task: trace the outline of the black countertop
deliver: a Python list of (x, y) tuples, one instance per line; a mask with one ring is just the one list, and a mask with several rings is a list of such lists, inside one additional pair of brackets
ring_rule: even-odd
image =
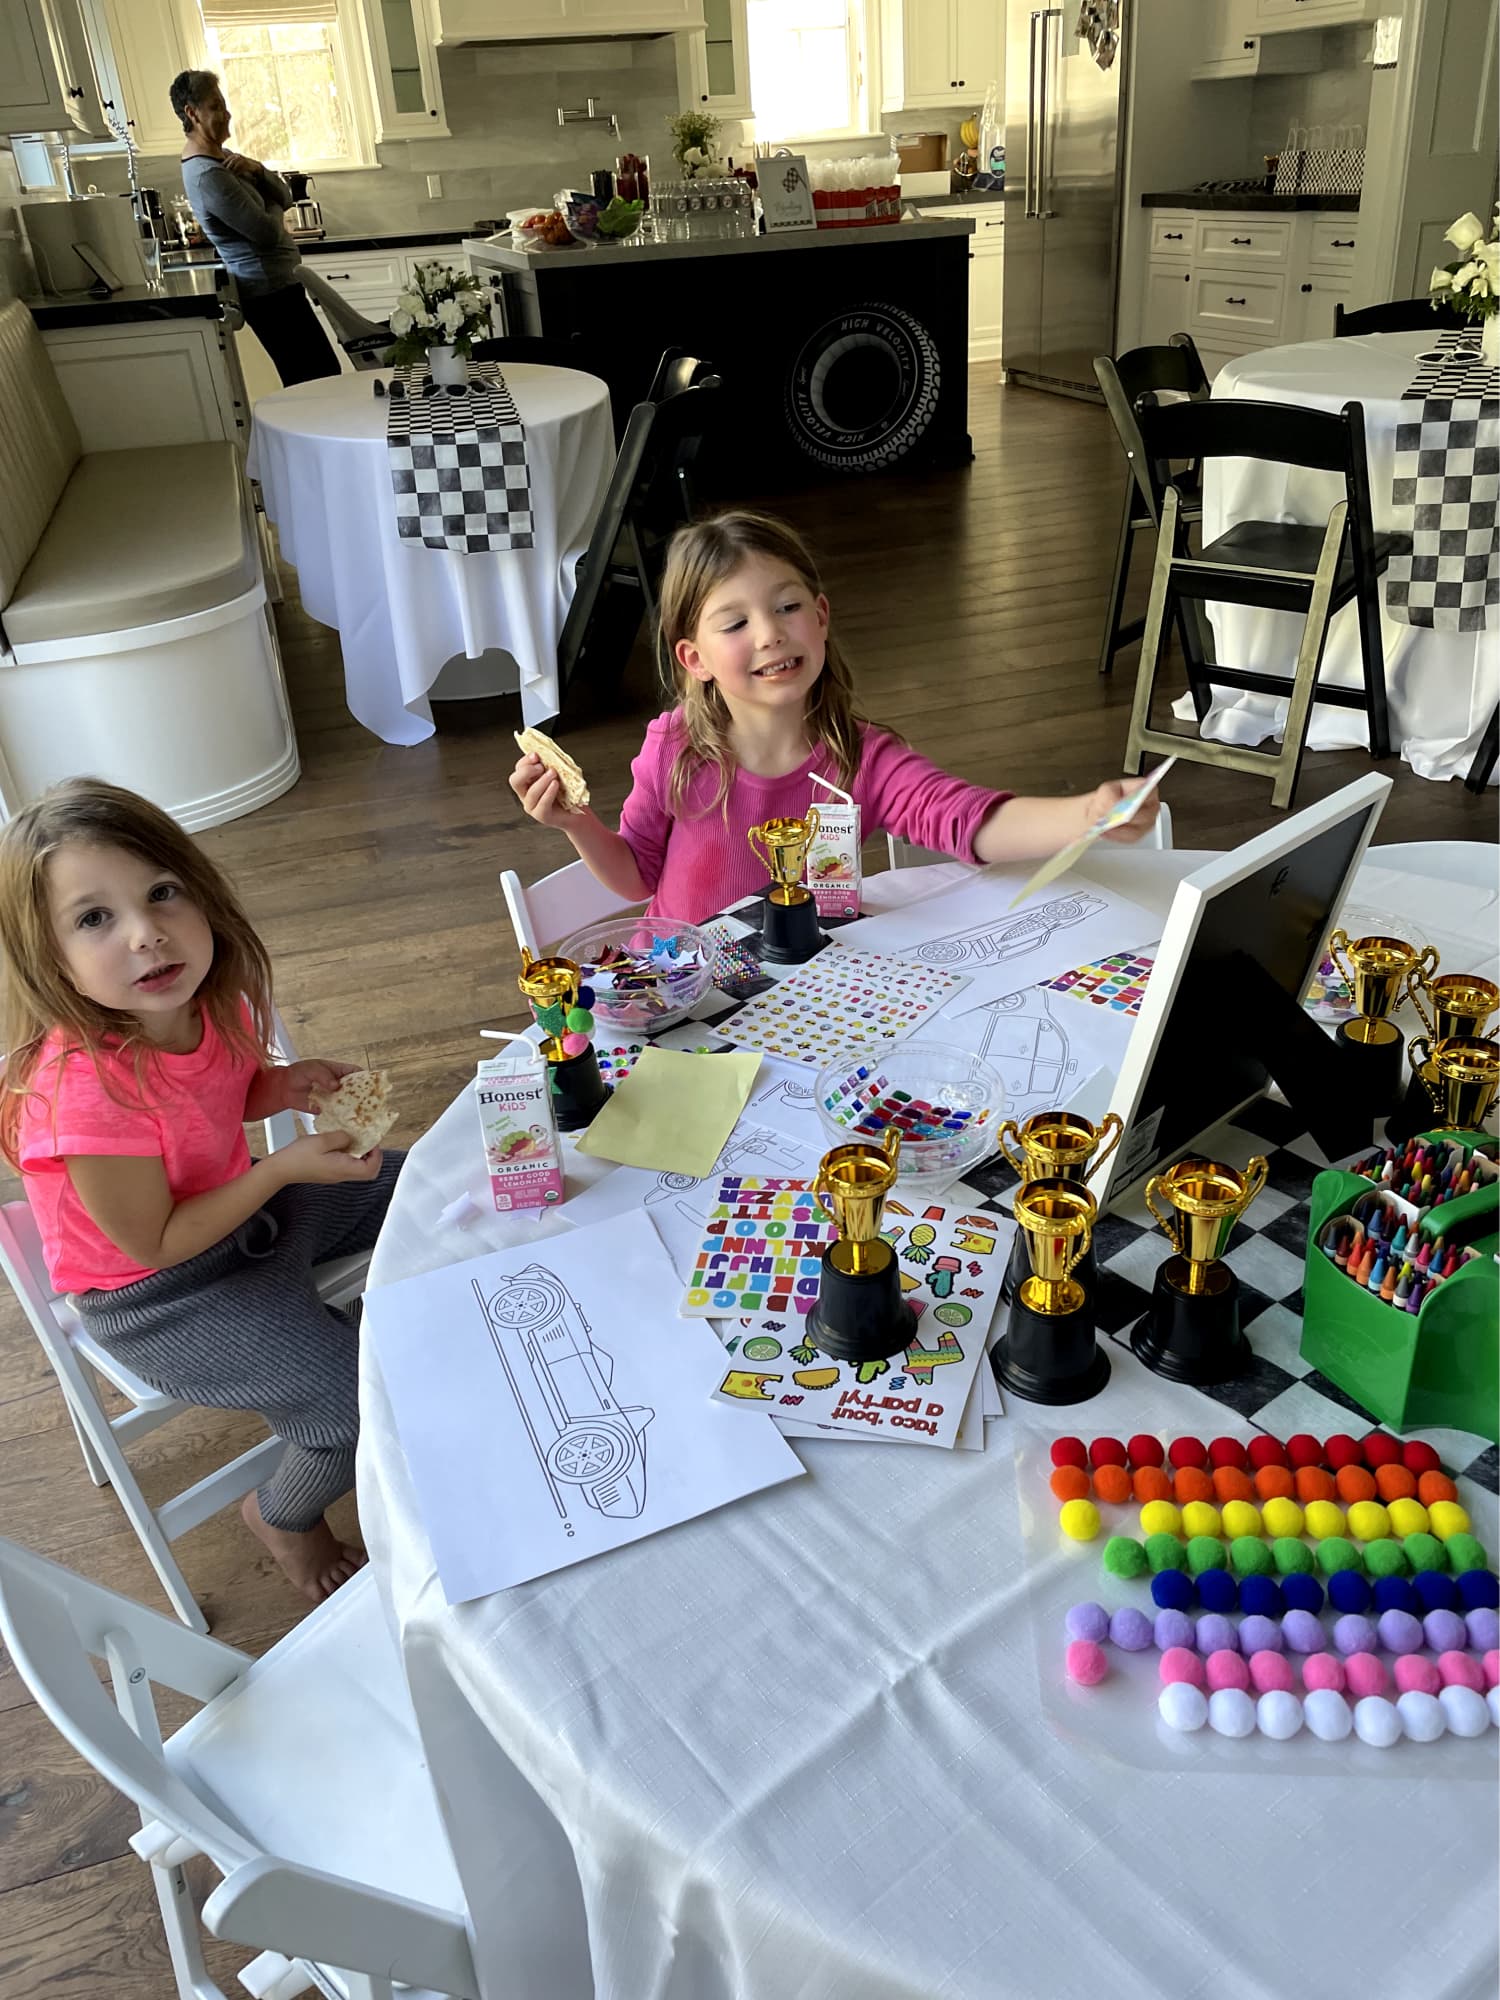
[(1280, 194), (1257, 192), (1228, 193), (1188, 189), (1142, 194), (1141, 205), (1146, 208), (1165, 207), (1174, 209), (1273, 212), (1358, 212), (1361, 197), (1357, 194)]
[(216, 265), (189, 270), (167, 271), (157, 285), (128, 286), (105, 297), (82, 292), (63, 297), (33, 296), (23, 299), (38, 326), (44, 330), (108, 324), (196, 318), (218, 319), (228, 287), (228, 274)]
[(327, 235), (319, 239), (297, 239), (304, 259), (325, 255), (407, 248), (430, 244), (455, 244), (483, 233), (475, 223), (463, 228), (431, 228), (415, 232), (356, 235)]

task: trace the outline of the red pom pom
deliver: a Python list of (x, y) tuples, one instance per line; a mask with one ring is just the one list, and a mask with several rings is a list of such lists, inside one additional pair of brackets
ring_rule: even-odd
[(1072, 1436), (1062, 1436), (1053, 1441), (1050, 1453), (1052, 1464), (1056, 1467), (1068, 1465), (1088, 1468), (1088, 1455), (1082, 1440)]
[(1168, 1457), (1174, 1468), (1205, 1467), (1207, 1463), (1207, 1451), (1201, 1441), (1191, 1436), (1175, 1438), (1168, 1449)]
[(1425, 1441), (1413, 1440), (1405, 1443), (1402, 1448), (1401, 1459), (1406, 1468), (1419, 1477), (1424, 1472), (1441, 1470), (1441, 1460), (1435, 1449)]
[(1089, 1446), (1088, 1453), (1090, 1464), (1095, 1468), (1108, 1464), (1125, 1466), (1127, 1455), (1124, 1443), (1113, 1437), (1103, 1436), (1094, 1439)]
[(1287, 1450), (1290, 1461), (1294, 1468), (1316, 1467), (1324, 1464), (1324, 1448), (1320, 1441), (1309, 1434), (1295, 1434), (1287, 1443)]
[(1247, 1463), (1246, 1446), (1239, 1440), (1225, 1436), (1213, 1439), (1209, 1447), (1209, 1460), (1213, 1468), (1229, 1467), (1243, 1470)]
[(1286, 1450), (1280, 1440), (1267, 1436), (1261, 1435), (1253, 1438), (1248, 1445), (1248, 1456), (1251, 1467), (1257, 1472), (1268, 1466), (1286, 1466), (1288, 1462)]
[(1362, 1446), (1352, 1437), (1346, 1434), (1335, 1434), (1326, 1441), (1326, 1463), (1336, 1473), (1345, 1466), (1363, 1466), (1365, 1462)]
[(1375, 1468), (1381, 1465), (1402, 1462), (1402, 1449), (1400, 1443), (1388, 1434), (1375, 1430), (1366, 1436), (1363, 1442), (1365, 1461), (1370, 1467)]
[(1162, 1466), (1165, 1459), (1165, 1450), (1159, 1439), (1151, 1434), (1134, 1434), (1127, 1443), (1128, 1460), (1132, 1470), (1150, 1466)]

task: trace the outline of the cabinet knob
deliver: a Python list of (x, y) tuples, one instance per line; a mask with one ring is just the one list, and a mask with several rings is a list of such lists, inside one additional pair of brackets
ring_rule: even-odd
[(1255, 40), (1251, 39), (1246, 39), (1243, 43), (1244, 50), (1248, 52), (1253, 52), (1256, 46)]
[(429, 116), (435, 118), (439, 115), (436, 108), (429, 108)]
[(708, 101), (708, 97), (707, 93), (703, 93), (700, 99), (701, 102), (706, 104)]
[(1301, 292), (1305, 294), (1310, 294), (1312, 290), (1312, 284), (1304, 282), (1300, 288)]

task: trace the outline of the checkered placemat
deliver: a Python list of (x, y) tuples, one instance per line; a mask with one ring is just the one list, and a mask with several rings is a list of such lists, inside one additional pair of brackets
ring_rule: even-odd
[(1456, 632), (1481, 631), (1500, 622), (1500, 535), (1496, 514), (1500, 501), (1500, 370), (1483, 367), (1475, 337), (1453, 329), (1440, 335), (1402, 400), (1422, 402), (1419, 420), (1398, 423), (1392, 498), (1397, 513), (1412, 512), (1412, 550), (1392, 555), (1386, 579), (1386, 601), (1391, 617), (1414, 626)]
[(457, 395), (434, 387), (423, 369), (397, 369), (388, 400), (387, 440), (399, 535), (429, 547), (471, 554), (532, 548), (533, 520), (525, 429), (498, 366), (472, 363), (468, 388)]

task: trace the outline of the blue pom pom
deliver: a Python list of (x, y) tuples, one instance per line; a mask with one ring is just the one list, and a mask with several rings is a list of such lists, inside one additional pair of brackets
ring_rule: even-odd
[(1324, 1590), (1322, 1584), (1313, 1576), (1305, 1574), (1292, 1574), (1282, 1579), (1281, 1587), (1288, 1610), (1303, 1610), (1315, 1615), (1321, 1612), (1324, 1602)]
[(595, 992), (591, 987), (584, 985), (579, 988), (577, 1004), (583, 1009), (592, 1010), (595, 1003)]
[(1425, 1570), (1417, 1574), (1412, 1580), (1413, 1587), (1424, 1613), (1436, 1610), (1457, 1610), (1460, 1602), (1460, 1587), (1458, 1582), (1446, 1573)]
[(1246, 1614), (1277, 1618), (1284, 1615), (1286, 1608), (1284, 1593), (1277, 1581), (1267, 1576), (1249, 1576), (1240, 1581), (1240, 1609)]
[(1382, 1577), (1375, 1581), (1373, 1595), (1377, 1616), (1388, 1611), (1400, 1611), (1416, 1616), (1419, 1611), (1419, 1600), (1409, 1580), (1401, 1577)]
[(1362, 1615), (1368, 1611), (1373, 1600), (1371, 1586), (1359, 1571), (1342, 1571), (1331, 1576), (1328, 1583), (1328, 1598), (1334, 1609), (1341, 1614)]
[(1227, 1570), (1207, 1570), (1197, 1578), (1199, 1600), (1205, 1610), (1225, 1614), (1237, 1609), (1239, 1601), (1239, 1587), (1233, 1575)]
[(1457, 1579), (1458, 1591), (1464, 1610), (1500, 1607), (1500, 1580), (1490, 1571), (1477, 1569), (1464, 1572)]
[(1175, 1570), (1167, 1570), (1159, 1573), (1151, 1579), (1151, 1593), (1154, 1603), (1162, 1609), (1185, 1610), (1193, 1603), (1195, 1594), (1193, 1582), (1185, 1573)]

